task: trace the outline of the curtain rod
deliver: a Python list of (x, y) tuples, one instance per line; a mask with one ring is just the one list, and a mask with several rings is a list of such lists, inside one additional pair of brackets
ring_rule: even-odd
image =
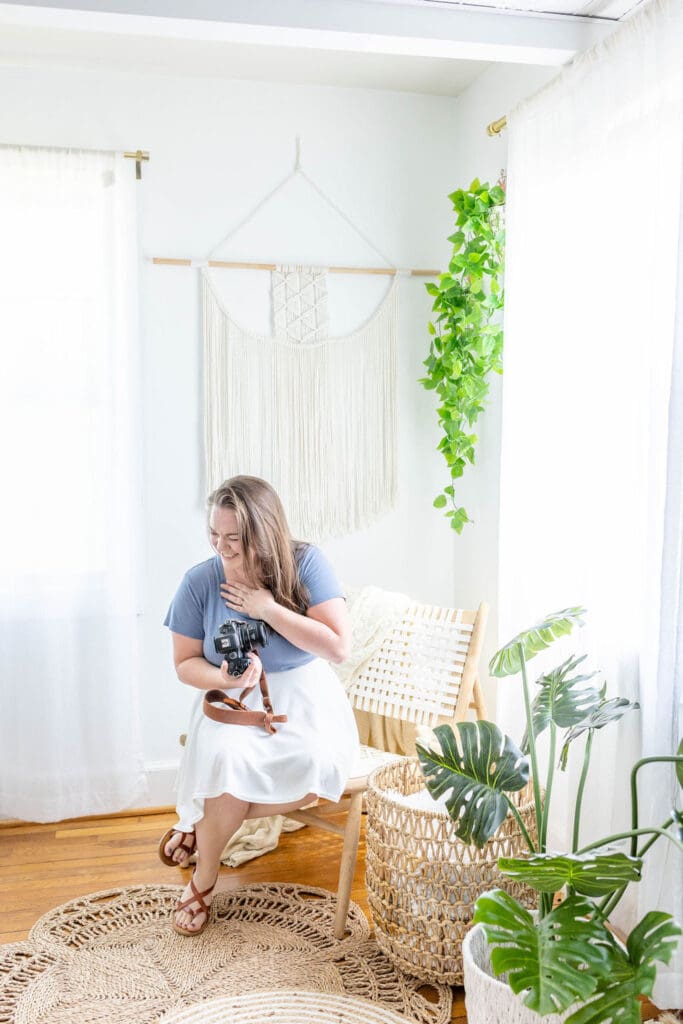
[(136, 160), (136, 180), (141, 180), (142, 175), (141, 172), (141, 161), (149, 161), (150, 157), (149, 151), (138, 150), (134, 152), (124, 152), (123, 157)]
[(494, 137), (500, 135), (507, 125), (507, 121), (506, 116), (504, 116), (490, 123), (487, 127), (487, 135)]
[[(215, 260), (200, 261), (184, 258), (153, 257), (151, 262), (156, 265), (179, 266), (191, 266), (204, 265), (215, 268), (250, 269), (269, 271), (275, 271), (278, 265), (273, 263), (243, 262)], [(413, 276), (437, 277), (443, 272), (439, 270), (423, 269), (411, 269), (401, 270), (397, 268), (357, 267), (333, 266), (325, 268), (329, 273), (348, 274), (362, 274), (394, 276), (399, 273), (404, 273)]]

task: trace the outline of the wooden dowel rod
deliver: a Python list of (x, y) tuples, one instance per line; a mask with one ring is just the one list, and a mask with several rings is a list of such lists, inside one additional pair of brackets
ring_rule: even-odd
[(301, 810), (299, 811), (289, 812), (286, 816), (292, 819), (312, 827), (317, 828), (342, 836), (344, 835), (344, 826), (325, 820), (322, 816)]
[[(277, 265), (270, 263), (261, 263), (209, 260), (206, 265), (213, 268), (249, 269), (256, 270), (272, 271), (277, 269)], [(326, 268), (329, 273), (395, 276), (398, 272), (396, 268), (331, 267)], [(189, 259), (153, 257), (151, 262), (156, 265), (179, 266), (192, 266), (193, 261)], [(412, 269), (406, 272), (413, 276), (438, 277), (442, 271), (427, 269)]]

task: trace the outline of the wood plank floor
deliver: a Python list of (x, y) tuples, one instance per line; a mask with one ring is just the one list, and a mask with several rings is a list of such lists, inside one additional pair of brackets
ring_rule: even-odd
[[(187, 872), (164, 866), (157, 857), (158, 840), (165, 830), (176, 822), (176, 815), (170, 810), (85, 819), (45, 825), (19, 823), (0, 826), (0, 944), (25, 939), (31, 926), (46, 911), (75, 897), (96, 891), (136, 884), (186, 884)], [(276, 850), (236, 869), (222, 868), (219, 888), (229, 890), (251, 882), (300, 882), (335, 891), (340, 844), (336, 836), (310, 828), (305, 835), (296, 832), (283, 835)], [(351, 897), (370, 918), (364, 883), (364, 821), (363, 833)], [(463, 990), (455, 987), (452, 1021), (464, 1024), (466, 1018)], [(655, 1008), (648, 1004), (643, 1013), (644, 1021), (657, 1015)]]
[[(185, 884), (189, 873), (164, 866), (157, 857), (157, 846), (160, 835), (178, 819), (172, 811), (81, 820), (47, 825), (21, 824), (0, 826), (0, 943), (24, 940), (31, 926), (46, 911), (75, 897), (96, 891), (136, 884)], [(235, 869), (222, 868), (219, 889), (230, 890), (251, 882), (300, 882), (335, 891), (340, 844), (336, 836), (319, 830), (307, 829), (305, 833), (282, 834), (277, 850)], [(370, 918), (364, 886), (364, 840), (363, 836), (351, 897)], [(463, 990), (454, 988), (453, 1022), (466, 1022)]]

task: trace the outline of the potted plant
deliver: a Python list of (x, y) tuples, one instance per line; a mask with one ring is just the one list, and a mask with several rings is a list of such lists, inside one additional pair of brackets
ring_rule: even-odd
[(433, 299), (433, 321), (428, 324), (430, 339), (429, 355), (424, 362), (427, 374), (418, 381), (428, 390), (434, 390), (439, 402), (437, 412), (443, 435), (438, 445), (448, 465), (449, 482), (433, 502), (435, 508), (444, 509), (452, 527), (459, 535), (470, 520), (465, 508), (459, 505), (454, 490), (468, 463), (474, 463), (477, 440), (472, 428), (485, 406), (489, 390), (488, 378), (491, 371), (502, 375), (503, 330), (499, 318), (504, 305), (503, 286), (505, 230), (504, 225), (505, 181), (502, 174), (501, 179), (494, 187), (476, 178), (467, 189), (458, 189), (449, 196), (456, 215), (456, 230), (448, 239), (453, 248), (447, 271), (424, 286)]
[[(623, 698), (608, 698), (594, 680), (597, 673), (584, 673), (580, 668), (585, 657), (571, 657), (536, 680), (537, 692), (532, 700), (526, 663), (582, 622), (583, 608), (566, 608), (516, 636), (493, 656), (488, 669), (494, 677), (521, 675), (527, 729), (519, 746), (487, 720), (439, 726), (434, 731), (435, 742), (418, 742), (418, 754), (429, 792), (436, 798), (451, 791), (446, 802), (461, 839), (483, 846), (509, 814), (519, 815), (508, 795), (524, 787), (531, 773), (534, 788), (538, 841), (535, 845), (527, 833), (528, 856), (498, 859), (502, 873), (525, 883), (539, 893), (537, 910), (533, 915), (504, 891), (496, 890), (479, 897), (473, 919), (475, 926), (463, 943), (468, 1021), (472, 1024), (497, 1021), (534, 1022), (548, 1014), (568, 1024), (640, 1024), (640, 996), (652, 994), (657, 962), (669, 963), (681, 931), (668, 914), (651, 910), (621, 943), (607, 922), (629, 883), (640, 880), (644, 854), (660, 839), (672, 842), (683, 852), (683, 813), (675, 808), (667, 821), (655, 827), (642, 825), (638, 817), (637, 776), (650, 762), (674, 762), (679, 783), (683, 786), (683, 743), (676, 755), (644, 758), (634, 765), (631, 774), (632, 821), (630, 830), (581, 844), (579, 838), (582, 806), (595, 732), (639, 706)], [(568, 852), (549, 851), (547, 841), (560, 729), (564, 731), (558, 766), (564, 771), (570, 748), (580, 738), (586, 741), (574, 808), (572, 847)], [(549, 752), (543, 800), (537, 740), (548, 729)], [(478, 1007), (468, 985), (468, 967), (487, 988)]]

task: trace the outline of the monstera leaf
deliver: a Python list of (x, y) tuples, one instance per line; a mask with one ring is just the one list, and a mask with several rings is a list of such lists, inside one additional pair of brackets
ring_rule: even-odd
[(673, 823), (675, 827), (675, 834), (679, 841), (683, 843), (683, 812), (674, 808), (671, 813)]
[(599, 729), (612, 722), (617, 721), (629, 710), (636, 710), (640, 708), (639, 703), (620, 697), (600, 701), (599, 707), (594, 710), (581, 722), (575, 725), (565, 736), (560, 758), (560, 766), (562, 770), (566, 769), (569, 747), (572, 742), (589, 729)]
[(548, 615), (544, 620), (533, 627), (520, 633), (494, 655), (489, 664), (489, 671), (492, 676), (501, 677), (518, 673), (521, 669), (519, 645), (522, 646), (525, 660), (529, 660), (557, 639), (570, 633), (575, 625), (582, 625), (585, 608), (573, 607)]
[(602, 1024), (606, 1021), (617, 1021), (621, 1024), (641, 1024), (641, 1008), (638, 995), (651, 996), (656, 974), (656, 962), (669, 963), (682, 930), (674, 924), (670, 915), (659, 912), (649, 912), (630, 934), (625, 950), (613, 942), (609, 950), (609, 971), (599, 978), (596, 997), (568, 1017), (566, 1024)]
[(499, 889), (477, 899), (474, 921), (482, 923), (489, 944), (495, 947), (491, 952), (491, 966), (497, 975), (507, 971), (510, 988), (516, 993), (524, 992), (524, 1004), (541, 1014), (563, 1011), (578, 1000), (587, 1000), (596, 990), (599, 978), (607, 969), (609, 940), (604, 927), (595, 917), (595, 907), (585, 897), (571, 896), (538, 922), (513, 898)]
[[(601, 698), (601, 689), (593, 687), (583, 685), (599, 673), (595, 672), (586, 674), (570, 675), (585, 659), (586, 655), (579, 657), (571, 656), (559, 666), (550, 672), (540, 676), (535, 683), (541, 688), (532, 704), (532, 715), (534, 735), (538, 736), (552, 722), (561, 728), (570, 728), (582, 721), (599, 706)], [(529, 749), (528, 733), (525, 731), (521, 747), (525, 754)]]
[(615, 851), (613, 852), (557, 855), (549, 854), (534, 854), (525, 859), (499, 857), (498, 867), (505, 875), (529, 886), (537, 891), (553, 893), (567, 885), (572, 887), (577, 893), (595, 898), (612, 893), (627, 883), (640, 881), (643, 860)]
[(529, 764), (514, 742), (489, 721), (456, 723), (457, 735), (449, 724), (435, 727), (434, 733), (438, 740), (440, 751), (425, 747), (418, 740), (417, 751), (429, 792), (436, 798), (451, 790), (446, 803), (450, 816), (457, 824), (456, 835), (466, 843), (474, 843), (481, 848), (506, 818), (508, 811), (508, 803), (504, 793), (518, 791), (526, 785), (529, 775)]

